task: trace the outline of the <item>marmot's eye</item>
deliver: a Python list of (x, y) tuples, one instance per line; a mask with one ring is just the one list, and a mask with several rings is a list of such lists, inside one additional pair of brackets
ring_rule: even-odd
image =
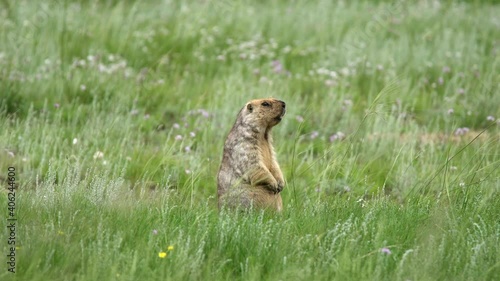
[(269, 107), (270, 106), (270, 102), (269, 104), (266, 100), (266, 102), (263, 102), (262, 105), (263, 106)]

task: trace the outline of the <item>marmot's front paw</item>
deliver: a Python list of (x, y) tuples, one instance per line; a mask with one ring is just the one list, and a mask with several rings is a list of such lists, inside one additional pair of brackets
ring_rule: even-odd
[(280, 185), (277, 181), (273, 180), (273, 181), (268, 183), (264, 185), (264, 187), (275, 194), (279, 193), (281, 191), (282, 187), (280, 187)]
[(280, 193), (284, 188), (284, 182), (279, 180), (277, 182), (277, 193)]

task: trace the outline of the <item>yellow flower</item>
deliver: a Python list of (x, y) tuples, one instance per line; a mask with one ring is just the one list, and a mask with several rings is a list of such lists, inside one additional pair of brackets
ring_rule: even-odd
[(175, 247), (171, 245), (169, 246), (168, 246), (167, 250), (170, 251), (172, 251), (174, 248)]
[(165, 252), (159, 252), (158, 256), (161, 258), (165, 258), (167, 255), (167, 253)]
[(65, 233), (63, 231), (59, 230), (58, 233), (60, 235), (64, 235)]

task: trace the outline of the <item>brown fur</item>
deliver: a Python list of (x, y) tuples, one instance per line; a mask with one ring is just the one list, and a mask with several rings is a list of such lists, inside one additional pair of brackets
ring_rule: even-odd
[(252, 206), (256, 208), (282, 211), (282, 201), (280, 193), (284, 187), (284, 178), (276, 159), (272, 143), (271, 129), (280, 122), (285, 113), (285, 102), (271, 98), (253, 100), (249, 102), (241, 109), (233, 126), (225, 142), (222, 161), (218, 175), (218, 195), (219, 207), (225, 206), (230, 207), (248, 208)]

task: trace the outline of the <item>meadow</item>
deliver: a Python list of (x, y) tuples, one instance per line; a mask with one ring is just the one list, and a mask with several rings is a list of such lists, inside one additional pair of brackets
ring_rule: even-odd
[[(500, 280), (500, 5), (495, 1), (326, 1), (172, 0), (134, 1), (5, 0), (0, 2), (0, 212), (0, 280), (471, 280)], [(224, 140), (240, 108), (251, 99), (271, 96), (287, 101), (287, 116), (273, 130), (276, 152), (287, 182), (283, 193), (284, 211), (280, 214), (257, 211), (245, 213), (217, 209), (216, 176), (221, 159)], [(9, 272), (10, 253), (15, 252), (15, 273)], [(15, 230), (6, 230), (13, 223), (7, 219), (15, 217)]]

